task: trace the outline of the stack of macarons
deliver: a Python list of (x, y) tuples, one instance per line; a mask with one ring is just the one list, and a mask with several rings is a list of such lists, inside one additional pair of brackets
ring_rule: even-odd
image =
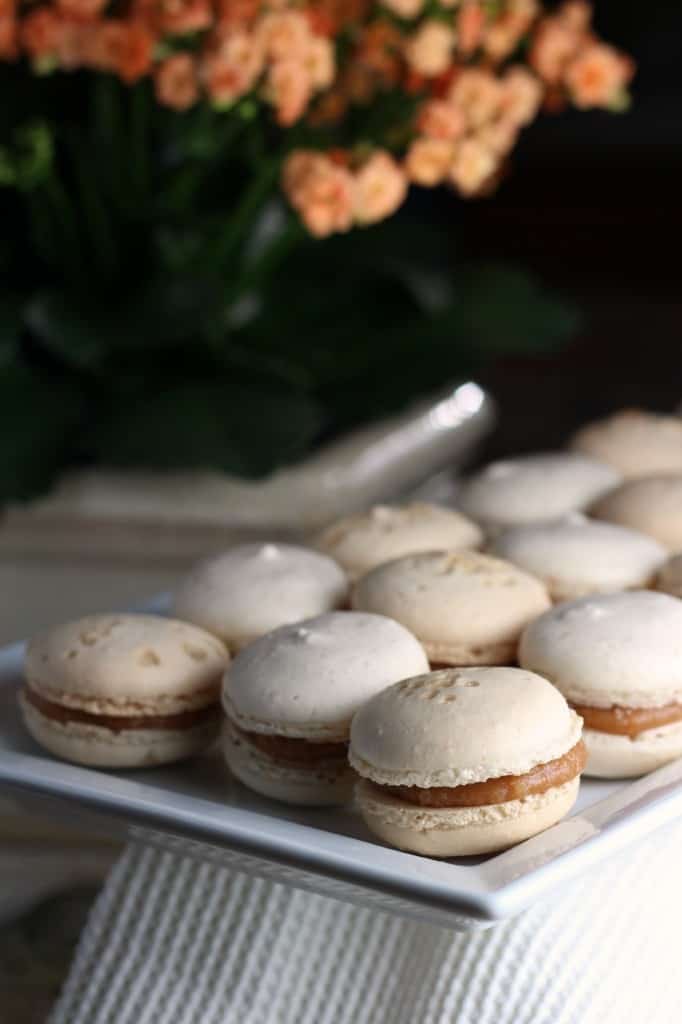
[(576, 798), (581, 772), (606, 778), (641, 774), (682, 755), (682, 560), (669, 555), (682, 545), (682, 419), (626, 412), (577, 433), (568, 451), (526, 456), (490, 464), (463, 483), (455, 509), (426, 504), (380, 506), (332, 524), (305, 547), (277, 541), (240, 545), (203, 562), (177, 587), (170, 619), (146, 615), (93, 616), (52, 630), (28, 644), (21, 704), (33, 738), (57, 756), (97, 767), (123, 768), (159, 764), (197, 754), (219, 739), (233, 777), (265, 797), (307, 806), (343, 804), (355, 797), (366, 824), (380, 839), (406, 850), (442, 857), (494, 852), (535, 834), (565, 816)]

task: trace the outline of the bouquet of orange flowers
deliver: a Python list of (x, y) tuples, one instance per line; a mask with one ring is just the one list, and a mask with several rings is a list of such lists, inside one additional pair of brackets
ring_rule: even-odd
[[(432, 230), (420, 225), (352, 232), (390, 217), (404, 202), (411, 186), (448, 186), (463, 198), (490, 194), (503, 176), (519, 134), (540, 113), (565, 107), (625, 109), (632, 60), (595, 36), (585, 0), (547, 7), (534, 0), (0, 0), (0, 86), (11, 100), (0, 109), (0, 440), (0, 497), (38, 492), (66, 465), (85, 460), (175, 466), (206, 462), (242, 473), (262, 473), (303, 452), (315, 439), (397, 405), (413, 390), (475, 365), (503, 324), (514, 345), (552, 343), (565, 335), (573, 320), (522, 275), (489, 267), (485, 278), (462, 266), (435, 305), (415, 283), (437, 248)], [(533, 330), (513, 328), (509, 309), (534, 311)], [(28, 411), (40, 400), (46, 428), (38, 430)], [(366, 387), (380, 365), (386, 393)], [(490, 288), (502, 306), (494, 326), (490, 321)]]
[[(466, 197), (492, 188), (522, 128), (534, 119), (542, 107), (554, 110), (570, 102), (581, 108), (623, 109), (633, 68), (630, 59), (596, 38), (590, 27), (591, 11), (585, 0), (568, 0), (554, 14), (546, 14), (539, 0), (225, 0), (54, 0), (48, 3), (0, 0), (0, 57), (10, 61), (25, 54), (38, 74), (80, 68), (117, 74), (128, 85), (151, 76), (158, 102), (181, 112), (202, 103), (243, 118), (252, 118), (258, 106), (271, 108), (277, 125), (293, 130), (291, 151), (283, 166), (283, 189), (313, 235), (321, 236), (378, 221), (392, 214), (403, 201), (410, 183), (430, 187), (447, 181)], [(368, 125), (357, 124), (351, 113), (357, 109), (372, 112)]]

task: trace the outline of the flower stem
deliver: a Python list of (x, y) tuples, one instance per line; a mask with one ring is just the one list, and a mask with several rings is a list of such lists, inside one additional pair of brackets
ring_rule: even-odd
[(279, 155), (262, 161), (258, 171), (247, 186), (236, 208), (232, 211), (225, 229), (209, 248), (208, 259), (211, 266), (224, 267), (231, 262), (237, 248), (245, 239), (253, 224), (257, 211), (269, 196), (279, 176), (281, 160)]

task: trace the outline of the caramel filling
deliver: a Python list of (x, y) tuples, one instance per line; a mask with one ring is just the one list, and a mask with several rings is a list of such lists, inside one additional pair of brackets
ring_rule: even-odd
[(539, 765), (522, 775), (508, 775), (476, 783), (452, 787), (380, 786), (381, 790), (413, 804), (431, 807), (459, 807), (480, 806), (503, 803), (546, 792), (550, 788), (557, 787), (573, 779), (583, 771), (588, 755), (581, 739), (573, 748), (560, 758)]
[(76, 722), (95, 725), (116, 732), (145, 729), (172, 730), (190, 728), (218, 718), (219, 706), (217, 702), (202, 708), (170, 715), (156, 715), (114, 716), (87, 712), (81, 709), (65, 707), (48, 700), (29, 687), (25, 687), (23, 692), (26, 700), (44, 716), (56, 721), (64, 723)]
[(344, 742), (321, 742), (270, 734), (263, 734), (242, 730), (234, 726), (238, 734), (242, 736), (252, 745), (274, 759), (286, 761), (295, 764), (309, 764), (335, 758), (346, 758), (348, 744)]
[(585, 727), (609, 734), (629, 736), (633, 738), (642, 732), (676, 722), (682, 721), (682, 704), (673, 703), (661, 707), (649, 708), (631, 708), (619, 706), (613, 706), (609, 708), (600, 708), (583, 705), (571, 705), (584, 720)]

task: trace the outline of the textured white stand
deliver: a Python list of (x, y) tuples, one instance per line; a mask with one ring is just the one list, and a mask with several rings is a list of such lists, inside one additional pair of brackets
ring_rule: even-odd
[(489, 929), (460, 934), (350, 905), (140, 845), (130, 844), (109, 877), (80, 942), (72, 971), (48, 1024), (678, 1024), (682, 1018), (682, 972), (679, 966), (679, 925), (682, 908), (682, 823), (664, 829), (519, 917)]

